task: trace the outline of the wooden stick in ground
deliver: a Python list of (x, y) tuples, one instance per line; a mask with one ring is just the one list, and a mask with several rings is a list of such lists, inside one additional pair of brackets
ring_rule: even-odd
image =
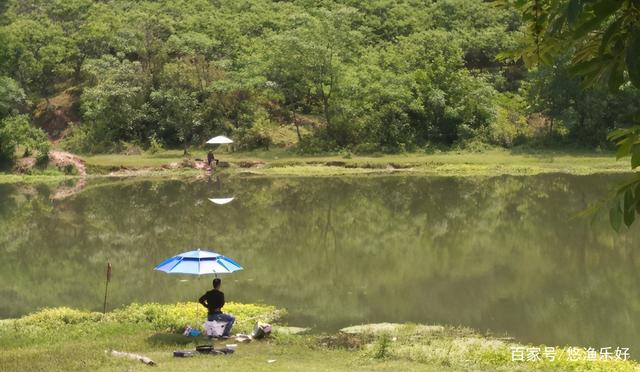
[(125, 352), (121, 352), (113, 350), (109, 353), (115, 357), (119, 357), (126, 358), (134, 360), (138, 360), (146, 365), (153, 366), (157, 364), (154, 361), (147, 357), (142, 355)]
[(112, 267), (110, 263), (107, 264), (106, 280), (105, 291), (103, 307), (103, 314), (107, 313), (106, 312), (107, 299), (108, 287), (109, 281), (110, 283)]

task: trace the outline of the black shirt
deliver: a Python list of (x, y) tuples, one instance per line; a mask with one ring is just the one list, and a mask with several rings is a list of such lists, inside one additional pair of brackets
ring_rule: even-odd
[(225, 305), (224, 293), (217, 289), (212, 289), (214, 290), (207, 291), (198, 301), (206, 307), (207, 307), (210, 314), (217, 313), (221, 313), (221, 308)]

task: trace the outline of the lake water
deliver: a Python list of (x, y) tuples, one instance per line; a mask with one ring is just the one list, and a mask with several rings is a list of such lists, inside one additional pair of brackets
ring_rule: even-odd
[[(521, 177), (416, 177), (394, 176), (323, 178), (238, 178), (221, 180), (119, 181), (88, 183), (80, 193), (58, 200), (61, 191), (45, 185), (0, 185), (0, 317), (16, 317), (42, 307), (65, 306), (101, 310), (106, 261), (113, 265), (109, 307), (136, 302), (194, 300), (210, 286), (210, 279), (170, 275), (152, 270), (156, 264), (173, 255), (200, 247), (225, 254), (241, 263), (246, 270), (223, 277), (223, 289), (230, 301), (267, 303), (286, 308), (289, 325), (312, 327), (323, 332), (354, 324), (377, 322), (412, 322), (469, 326), (482, 332), (512, 336), (521, 341), (559, 345), (631, 347), (631, 351), (640, 350), (640, 276), (639, 227), (616, 235), (603, 215), (592, 219), (570, 219), (571, 215), (606, 194), (619, 177), (603, 176), (544, 175)], [(208, 198), (234, 196), (235, 200), (225, 205), (215, 205)]]

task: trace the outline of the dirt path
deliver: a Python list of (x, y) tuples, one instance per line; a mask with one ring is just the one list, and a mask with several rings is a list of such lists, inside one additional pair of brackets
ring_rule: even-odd
[(50, 162), (59, 168), (61, 168), (68, 164), (72, 164), (75, 168), (80, 176), (86, 176), (86, 169), (85, 162), (81, 158), (76, 155), (67, 152), (61, 151), (50, 151), (49, 156)]

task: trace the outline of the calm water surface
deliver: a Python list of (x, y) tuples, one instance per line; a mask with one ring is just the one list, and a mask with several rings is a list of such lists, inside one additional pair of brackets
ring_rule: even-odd
[[(80, 193), (58, 200), (61, 191), (46, 185), (0, 185), (0, 317), (15, 317), (45, 306), (67, 306), (101, 310), (106, 261), (113, 262), (113, 280), (110, 287), (110, 307), (119, 306), (133, 302), (193, 300), (210, 286), (210, 279), (169, 275), (151, 270), (158, 263), (174, 254), (200, 247), (220, 252), (239, 261), (247, 270), (223, 278), (223, 289), (231, 301), (268, 303), (288, 309), (288, 324), (330, 331), (353, 324), (376, 322), (413, 322), (461, 325), (534, 343), (629, 347), (640, 352), (640, 278), (639, 227), (618, 235), (611, 231), (605, 218), (571, 220), (570, 215), (602, 196), (615, 182), (615, 176), (544, 175), (524, 177), (463, 178), (445, 177), (270, 178), (178, 181), (118, 181), (86, 185)], [(231, 196), (237, 198), (227, 205), (214, 205), (208, 198)]]

